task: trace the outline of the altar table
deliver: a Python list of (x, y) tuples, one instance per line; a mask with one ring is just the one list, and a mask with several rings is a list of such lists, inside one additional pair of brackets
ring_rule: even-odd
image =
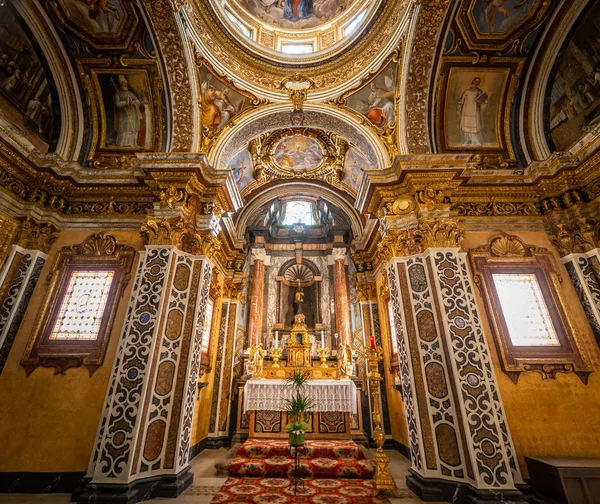
[[(352, 380), (319, 379), (306, 381), (307, 385), (302, 392), (303, 396), (311, 399), (314, 404), (310, 411), (321, 412), (340, 412), (357, 414), (357, 388)], [(286, 399), (291, 399), (293, 391), (286, 380), (272, 379), (251, 379), (246, 382), (244, 389), (243, 411), (259, 410), (274, 411), (287, 411)]]

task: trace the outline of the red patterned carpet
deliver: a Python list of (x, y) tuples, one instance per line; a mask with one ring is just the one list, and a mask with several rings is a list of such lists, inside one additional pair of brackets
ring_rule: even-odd
[(286, 478), (239, 478), (231, 477), (224, 484), (212, 500), (211, 504), (225, 503), (232, 504), (250, 503), (255, 504), (351, 504), (390, 504), (389, 500), (384, 496), (371, 497), (373, 490), (373, 480), (349, 479), (305, 479), (305, 488), (299, 487), (296, 496), (290, 485), (290, 480)]
[[(365, 455), (358, 445), (352, 441), (307, 441), (305, 449), (301, 452), (299, 474), (302, 478), (352, 478), (371, 479), (374, 474), (374, 465)], [(265, 440), (249, 439), (241, 446), (231, 464), (230, 471), (231, 476), (277, 478), (290, 476), (293, 470), (294, 461), (288, 442), (284, 440)]]

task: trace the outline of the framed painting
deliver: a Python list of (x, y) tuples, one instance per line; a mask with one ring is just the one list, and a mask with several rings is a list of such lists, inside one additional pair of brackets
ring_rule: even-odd
[(467, 151), (499, 154), (506, 160), (515, 160), (511, 141), (509, 128), (511, 101), (509, 94), (516, 82), (512, 79), (519, 74), (522, 63), (507, 58), (497, 59), (498, 65), (474, 66), (470, 58), (449, 57), (444, 59), (442, 75), (438, 90), (438, 117), (443, 119), (436, 123), (439, 149), (446, 152)]
[(126, 60), (126, 67), (118, 68), (106, 66), (87, 66), (91, 64), (97, 64), (99, 60), (83, 60), (80, 64), (89, 75), (89, 89), (92, 120), (94, 124), (92, 142), (88, 158), (89, 162), (98, 156), (102, 158), (143, 151), (162, 151), (163, 117), (162, 94), (162, 84), (156, 64), (142, 60)]

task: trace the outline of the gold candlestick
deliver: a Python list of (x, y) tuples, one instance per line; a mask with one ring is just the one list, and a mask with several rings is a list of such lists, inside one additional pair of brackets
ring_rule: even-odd
[(282, 348), (279, 348), (271, 347), (269, 352), (273, 360), (272, 368), (273, 367), (277, 368), (281, 366), (278, 363), (282, 355)]
[(382, 448), (385, 440), (385, 435), (381, 426), (382, 420), (380, 407), (379, 403), (380, 399), (380, 383), (383, 379), (379, 371), (379, 364), (382, 360), (383, 356), (382, 348), (378, 347), (374, 349), (367, 349), (366, 353), (366, 357), (368, 365), (368, 377), (372, 395), (373, 413), (373, 426), (374, 424), (373, 438), (378, 448), (375, 457), (376, 470), (374, 478), (375, 488), (372, 495), (375, 497), (382, 491), (389, 490), (397, 497), (398, 493), (395, 481), (392, 477), (389, 470), (389, 459)]
[(328, 368), (326, 361), (330, 353), (329, 348), (323, 347), (325, 348), (319, 348), (317, 349), (317, 353), (321, 361), (321, 367), (324, 368)]

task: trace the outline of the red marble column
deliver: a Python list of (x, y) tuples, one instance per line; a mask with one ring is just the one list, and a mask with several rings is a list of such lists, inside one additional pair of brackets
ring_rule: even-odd
[(349, 306), (345, 262), (347, 253), (345, 248), (335, 248), (331, 251), (334, 262), (334, 291), (335, 303), (336, 329), (339, 335), (339, 344), (351, 344), (351, 336)]
[(254, 258), (254, 270), (252, 280), (252, 287), (250, 301), (248, 331), (248, 349), (261, 341), (261, 334), (263, 310), (264, 286), (264, 270), (266, 255), (265, 249), (253, 249), (252, 254)]

